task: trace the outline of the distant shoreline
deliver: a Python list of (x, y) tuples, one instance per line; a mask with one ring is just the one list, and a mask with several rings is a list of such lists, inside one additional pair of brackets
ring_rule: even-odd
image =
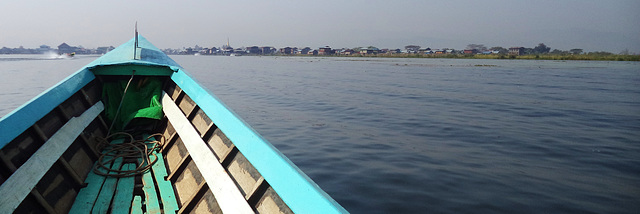
[[(292, 57), (319, 57), (356, 58), (423, 58), (446, 59), (489, 59), (512, 60), (560, 60), (583, 61), (640, 61), (640, 55), (629, 55), (604, 53), (606, 54), (597, 53), (575, 54), (576, 55), (548, 54), (509, 55), (507, 54), (425, 54), (403, 53), (401, 54), (363, 54), (341, 55), (322, 55), (300, 54), (243, 54), (239, 56), (269, 56)], [(199, 55), (202, 56), (230, 56), (228, 55)], [(185, 55), (183, 54), (169, 54), (172, 55)]]
[(477, 54), (473, 55), (469, 54), (443, 54), (439, 55), (433, 54), (380, 54), (376, 55), (271, 55), (274, 56), (309, 57), (330, 57), (353, 58), (367, 57), (368, 58), (431, 58), (438, 59), (436, 58), (451, 59), (493, 59), (516, 60), (571, 60), (582, 61), (580, 60), (589, 61), (640, 61), (640, 55), (624, 55), (614, 54), (608, 55), (590, 54), (568, 55), (543, 54), (537, 55), (501, 55), (495, 54), (487, 55)]
[[(315, 55), (293, 54), (271, 54), (265, 55), (249, 54), (245, 54), (241, 56), (268, 56), (291, 57), (325, 57), (348, 58), (423, 58), (446, 59), (493, 59), (516, 60), (559, 60), (592, 61), (640, 61), (640, 55), (605, 54), (598, 54), (586, 53), (588, 54), (569, 55), (547, 54), (516, 55), (494, 54), (485, 55), (483, 54), (369, 54), (365, 55), (361, 54), (347, 55)], [(40, 54), (0, 54), (0, 56), (21, 55), (42, 55)], [(79, 56), (102, 56), (99, 54), (76, 54)], [(224, 55), (199, 55), (202, 56), (226, 56)], [(185, 55), (183, 54), (169, 54), (172, 55)]]

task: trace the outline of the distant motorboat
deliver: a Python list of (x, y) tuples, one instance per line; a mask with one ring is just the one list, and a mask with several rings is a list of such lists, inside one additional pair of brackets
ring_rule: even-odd
[(45, 57), (45, 58), (50, 59), (69, 59), (74, 57), (75, 55), (75, 53), (62, 53), (52, 52), (53, 51), (44, 53)]

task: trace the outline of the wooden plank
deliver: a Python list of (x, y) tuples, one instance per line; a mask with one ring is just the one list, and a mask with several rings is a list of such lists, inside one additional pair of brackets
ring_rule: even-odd
[(190, 97), (185, 94), (183, 94), (179, 100), (174, 100), (178, 102), (173, 102), (177, 104), (185, 116), (187, 116), (196, 108), (196, 104), (195, 103)]
[(149, 213), (160, 213), (160, 207), (157, 193), (155, 190), (155, 185), (153, 181), (153, 178), (150, 172), (149, 172), (142, 174), (143, 190), (145, 194), (145, 198), (146, 212)]
[[(76, 199), (69, 213), (90, 213), (96, 203), (96, 202), (106, 178), (106, 177), (101, 175), (95, 174), (93, 170), (91, 170), (84, 182), (87, 183), (87, 186), (81, 189), (76, 197)], [(111, 157), (106, 155), (104, 162), (110, 167), (111, 163)], [(111, 143), (117, 144), (122, 143), (125, 139), (116, 139)], [(97, 164), (96, 162), (92, 169), (95, 168)]]
[(182, 112), (166, 93), (163, 92), (163, 97), (162, 101), (165, 114), (182, 140), (189, 153), (211, 190), (223, 213), (254, 213), (252, 209), (244, 198), (242, 194), (233, 181), (203, 140)]
[(265, 182), (266, 183), (263, 177), (260, 177), (255, 183), (253, 188), (246, 193), (245, 197), (249, 202), (250, 198), (254, 197), (253, 195), (258, 191), (261, 186), (264, 186)]
[[(63, 118), (68, 119), (72, 118), (71, 117), (67, 112), (62, 106), (66, 101), (64, 102), (59, 105), (58, 105), (56, 109), (62, 114)], [(73, 94), (72, 97), (69, 98), (74, 99), (76, 98), (73, 98)], [(68, 98), (67, 100), (69, 100)]]
[(176, 140), (177, 133), (174, 132), (174, 133), (169, 136), (166, 140), (165, 144), (164, 144), (162, 149), (163, 151), (167, 149), (167, 148), (171, 148), (172, 145), (175, 144)]
[[(40, 204), (47, 213), (55, 213), (55, 210), (51, 206), (36, 189), (32, 189), (30, 193), (36, 200), (37, 203)], [(6, 166), (11, 172), (15, 172), (17, 170), (16, 166), (5, 157), (4, 153), (0, 151), (0, 158)]]
[(167, 175), (166, 168), (162, 154), (155, 152), (159, 160), (152, 166), (153, 173), (159, 192), (161, 200), (163, 205), (163, 209), (165, 213), (174, 213), (179, 209), (173, 187), (170, 181), (164, 179), (169, 175)]
[(40, 137), (43, 141), (47, 141), (48, 139), (46, 135), (42, 130), (38, 124), (34, 124), (32, 127), (37, 136)]
[[(89, 138), (86, 137), (85, 134), (81, 134), (80, 137), (84, 144), (90, 151), (90, 154), (94, 157), (92, 158), (98, 159), (100, 155), (101, 154), (97, 151), (96, 150), (89, 139)], [(92, 134), (96, 132), (91, 133)], [(100, 118), (99, 116), (98, 118)]]
[(202, 197), (209, 188), (206, 184), (206, 182), (202, 182), (202, 183), (198, 185), (197, 189), (187, 200), (183, 201), (183, 205), (182, 208), (177, 212), (180, 213), (191, 213), (193, 208), (194, 208), (197, 203)]
[(167, 177), (167, 180), (174, 182), (175, 182), (178, 176), (184, 171), (187, 166), (188, 162), (191, 161), (191, 157), (189, 155), (185, 155), (178, 163), (177, 166), (173, 172)]
[[(92, 214), (106, 214), (109, 209), (112, 200), (116, 189), (116, 185), (119, 178), (113, 177), (107, 177), (104, 182), (104, 183), (92, 210)], [(122, 165), (123, 158), (121, 157), (116, 158), (111, 167), (113, 169), (120, 170)], [(109, 174), (117, 174), (117, 172), (109, 172)]]
[(67, 173), (67, 174), (71, 176), (76, 183), (80, 185), (83, 185), (84, 183), (82, 179), (73, 168), (68, 161), (67, 161), (62, 157), (60, 157), (59, 161)]
[[(153, 151), (157, 158), (157, 161), (152, 165), (153, 177), (160, 196), (159, 196), (163, 206), (163, 211), (166, 213), (174, 213), (179, 209), (172, 183), (167, 180), (168, 175), (165, 163), (164, 158), (161, 152)], [(150, 135), (143, 135), (144, 138), (148, 138)], [(148, 140), (156, 140), (154, 137)]]
[(217, 127), (215, 124), (216, 123), (211, 122), (202, 134), (201, 133), (201, 138), (205, 139), (206, 137), (211, 136)]
[(55, 210), (47, 201), (42, 195), (42, 194), (35, 189), (34, 188), (31, 192), (31, 195), (36, 199), (37, 203), (41, 205), (49, 214), (56, 214), (57, 212)]
[(101, 188), (105, 180), (105, 177), (94, 173), (92, 169), (85, 180), (85, 182), (88, 185), (80, 190), (72, 207), (69, 213), (76, 213), (80, 214), (89, 213), (93, 207), (98, 196)]
[(0, 188), (0, 213), (12, 213), (31, 191), (44, 175), (89, 124), (95, 119), (98, 114), (104, 110), (103, 102), (98, 102), (80, 116), (72, 118), (64, 125), (42, 146), (36, 151), (32, 157), (28, 160), (7, 179)]
[[(91, 98), (88, 94), (84, 88), (82, 88), (79, 90), (81, 94), (84, 99), (81, 100), (83, 100), (85, 104), (90, 105), (91, 105), (91, 100), (88, 100)], [(90, 85), (95, 86), (96, 83), (94, 82), (94, 83)]]
[(131, 205), (131, 214), (142, 214), (142, 200), (140, 196), (135, 196)]
[[(118, 180), (117, 186), (114, 198), (111, 204), (112, 214), (124, 213), (129, 213), (132, 203), (134, 191), (135, 179), (134, 175), (129, 177), (123, 177)], [(134, 170), (136, 167), (136, 165), (132, 163), (128, 163), (123, 166), (123, 170)]]

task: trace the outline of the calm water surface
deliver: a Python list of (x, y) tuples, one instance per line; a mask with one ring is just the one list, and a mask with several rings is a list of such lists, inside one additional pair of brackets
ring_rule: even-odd
[[(530, 61), (492, 60), (338, 58), (171, 56), (182, 66), (280, 150), (336, 200), (352, 213), (640, 213), (640, 62)], [(80, 57), (70, 60), (53, 60), (29, 56), (20, 59), (14, 56), (0, 56), (0, 70), (4, 78), (0, 80), (0, 115), (6, 114), (91, 61), (96, 57)]]

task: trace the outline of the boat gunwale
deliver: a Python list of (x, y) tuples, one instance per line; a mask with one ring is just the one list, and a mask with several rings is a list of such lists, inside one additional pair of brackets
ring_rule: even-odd
[(64, 79), (12, 111), (0, 119), (0, 150), (8, 144), (34, 124), (62, 103), (95, 79), (95, 75), (84, 67)]

